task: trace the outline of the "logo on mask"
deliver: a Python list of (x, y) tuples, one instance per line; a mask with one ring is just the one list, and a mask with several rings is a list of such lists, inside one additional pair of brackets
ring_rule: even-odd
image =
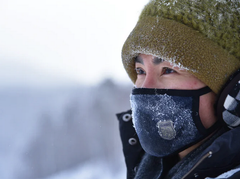
[(158, 131), (159, 134), (163, 139), (170, 140), (174, 139), (176, 135), (176, 132), (173, 126), (173, 122), (169, 120), (165, 121), (160, 121), (157, 123)]

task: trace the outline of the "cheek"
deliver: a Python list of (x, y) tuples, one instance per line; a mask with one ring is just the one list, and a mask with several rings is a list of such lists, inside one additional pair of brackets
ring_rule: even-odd
[(197, 79), (188, 79), (190, 80), (182, 79), (174, 79), (176, 80), (172, 80), (171, 85), (170, 84), (169, 88), (174, 89), (184, 89), (188, 90), (195, 89), (199, 89), (205, 87), (206, 85)]
[(217, 118), (215, 114), (215, 110), (214, 105), (216, 101), (216, 95), (212, 92), (209, 93), (204, 95), (200, 97), (199, 112), (200, 118), (202, 123), (205, 128), (208, 128), (212, 126), (217, 120)]
[(138, 88), (142, 87), (144, 80), (144, 79), (141, 75), (140, 77), (138, 76), (135, 82), (135, 86)]
[(190, 78), (185, 82), (182, 83), (181, 88), (181, 89), (185, 89), (183, 88), (188, 89), (199, 89), (205, 87), (206, 85), (202, 82), (196, 78), (194, 77), (195, 78)]

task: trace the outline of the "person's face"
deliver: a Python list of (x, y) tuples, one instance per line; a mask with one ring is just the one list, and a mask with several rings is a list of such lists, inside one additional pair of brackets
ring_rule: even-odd
[[(169, 89), (175, 89), (190, 90), (199, 89), (207, 86), (201, 81), (191, 74), (185, 70), (174, 66), (168, 62), (156, 57), (150, 55), (140, 54), (135, 61), (135, 68), (137, 75), (137, 79), (134, 85), (138, 88), (146, 88)], [(202, 122), (205, 127), (208, 128), (214, 124), (217, 120), (214, 112), (214, 105), (216, 98), (215, 93), (211, 92), (201, 96), (200, 95), (199, 114)]]

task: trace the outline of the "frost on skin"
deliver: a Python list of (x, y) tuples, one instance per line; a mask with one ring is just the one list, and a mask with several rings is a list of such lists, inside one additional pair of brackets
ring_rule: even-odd
[[(142, 94), (136, 94), (130, 96), (134, 126), (139, 137), (141, 144), (145, 151), (154, 151), (153, 156), (160, 151), (168, 151), (169, 146), (173, 151), (178, 150), (179, 145), (185, 146), (195, 141), (202, 137), (198, 131), (193, 120), (192, 115), (192, 97), (170, 96), (166, 94), (163, 95), (159, 94), (154, 95)], [(166, 140), (161, 137), (159, 133), (158, 122), (162, 121), (169, 121), (170, 119), (173, 123), (173, 127), (176, 132), (176, 136), (171, 140)]]

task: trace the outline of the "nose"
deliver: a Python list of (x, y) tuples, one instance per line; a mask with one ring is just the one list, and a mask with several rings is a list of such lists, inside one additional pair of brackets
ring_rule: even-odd
[(152, 73), (148, 73), (145, 77), (142, 83), (142, 88), (156, 88), (158, 83), (156, 75), (155, 75)]

